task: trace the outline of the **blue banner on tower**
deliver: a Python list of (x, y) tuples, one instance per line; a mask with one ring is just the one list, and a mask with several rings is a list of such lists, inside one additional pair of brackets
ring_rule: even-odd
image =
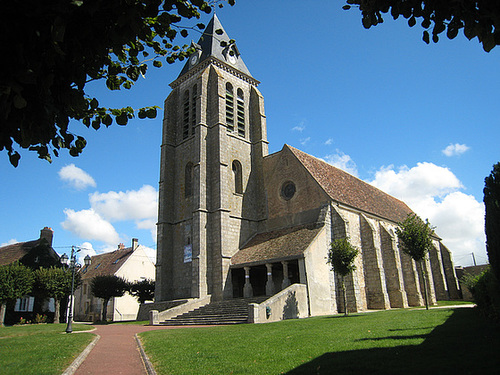
[(192, 245), (190, 244), (184, 246), (184, 263), (187, 263), (192, 261)]

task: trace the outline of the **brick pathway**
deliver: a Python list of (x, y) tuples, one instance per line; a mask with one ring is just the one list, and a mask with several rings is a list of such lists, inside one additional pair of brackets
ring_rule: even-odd
[(91, 332), (100, 336), (100, 338), (95, 346), (73, 374), (78, 375), (99, 374), (141, 375), (147, 374), (140, 352), (135, 339), (135, 334), (145, 331), (163, 329), (176, 329), (180, 327), (144, 326), (128, 324), (112, 324), (110, 325), (95, 325), (97, 329)]

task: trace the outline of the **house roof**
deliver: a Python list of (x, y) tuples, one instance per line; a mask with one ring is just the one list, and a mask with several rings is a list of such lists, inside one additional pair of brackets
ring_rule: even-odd
[(285, 145), (297, 158), (304, 166), (311, 175), (331, 198), (333, 200), (356, 209), (396, 222), (402, 222), (412, 210), (403, 202), (393, 197), (371, 185), (323, 161), (290, 146)]
[(129, 248), (118, 249), (112, 252), (105, 253), (97, 255), (91, 257), (91, 262), (90, 266), (81, 268), (81, 273), (82, 279), (89, 279), (97, 276), (110, 275), (114, 275), (133, 253), (132, 247), (127, 247)]
[(41, 239), (26, 242), (22, 242), (0, 247), (0, 266), (10, 264), (16, 261), (19, 261), (33, 249), (41, 244)]
[(302, 226), (291, 227), (258, 234), (248, 241), (248, 243), (231, 258), (231, 266), (240, 266), (258, 263), (298, 258), (302, 256), (304, 252), (321, 230), (323, 226), (311, 225), (300, 225)]

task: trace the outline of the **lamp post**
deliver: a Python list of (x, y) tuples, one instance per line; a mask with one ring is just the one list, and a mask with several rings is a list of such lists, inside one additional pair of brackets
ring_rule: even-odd
[[(76, 261), (76, 253), (82, 250), (81, 249), (77, 249), (72, 245), (70, 258), (65, 254), (62, 255), (60, 259), (61, 263), (68, 266), (68, 259), (69, 261), (69, 267), (72, 273), (72, 278), (70, 299), (69, 306), (69, 312), (66, 333), (72, 333), (73, 308), (74, 283), (75, 277), (75, 272), (77, 267), (79, 266)], [(87, 267), (91, 264), (91, 259), (88, 254), (84, 259), (85, 266)]]

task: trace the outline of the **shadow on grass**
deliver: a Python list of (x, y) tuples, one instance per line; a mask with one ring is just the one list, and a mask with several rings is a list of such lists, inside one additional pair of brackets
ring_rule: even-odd
[(413, 331), (418, 330), (428, 330), (434, 327), (421, 327), (419, 328), (414, 328), (396, 329), (390, 329), (387, 331), (392, 332), (409, 331), (409, 330)]
[[(490, 374), (497, 373), (500, 365), (500, 358), (498, 354), (500, 347), (500, 326), (483, 319), (475, 309), (457, 309), (444, 324), (440, 325), (427, 335), (416, 335), (409, 338), (425, 337), (425, 341), (420, 345), (379, 348), (341, 352), (332, 352), (326, 353), (288, 372), (289, 375), (306, 374), (432, 374)], [(383, 339), (401, 338), (389, 336)]]
[(354, 341), (374, 341), (393, 340), (405, 340), (419, 338), (425, 339), (429, 336), (427, 335), (413, 335), (409, 336), (392, 336), (367, 338), (360, 339)]

